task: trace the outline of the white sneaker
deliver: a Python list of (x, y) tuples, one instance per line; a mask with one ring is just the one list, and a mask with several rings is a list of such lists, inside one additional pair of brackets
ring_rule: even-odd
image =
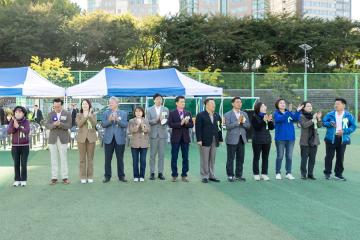
[(254, 180), (256, 181), (260, 181), (260, 176), (258, 175), (254, 175)]
[(280, 173), (276, 174), (276, 180), (282, 180), (282, 177)]
[(287, 179), (291, 180), (295, 180), (295, 177), (290, 173), (289, 172), (286, 176)]
[(140, 178), (140, 182), (144, 182), (144, 178)]
[(88, 181), (87, 179), (88, 183), (93, 183), (95, 181), (92, 179), (88, 179)]
[(81, 179), (81, 183), (84, 184), (88, 183), (87, 182), (86, 179)]
[(134, 182), (138, 182), (139, 180), (139, 178), (134, 178)]
[(20, 186), (21, 182), (20, 184), (20, 181), (15, 181), (13, 184), (14, 187), (16, 187)]
[(27, 182), (25, 181), (21, 181), (20, 184), (23, 188), (24, 187), (27, 185)]
[(261, 175), (261, 177), (264, 181), (268, 181), (271, 179), (266, 175)]

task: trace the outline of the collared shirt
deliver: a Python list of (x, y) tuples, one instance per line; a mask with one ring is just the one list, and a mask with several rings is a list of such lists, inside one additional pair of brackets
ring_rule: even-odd
[(241, 115), (241, 112), (239, 111), (233, 110), (238, 120)]
[(155, 106), (155, 108), (157, 116), (160, 116), (161, 110), (161, 106)]
[(338, 114), (338, 112), (335, 113), (336, 119), (336, 132), (338, 132), (342, 130), (343, 130), (342, 122), (344, 114), (344, 110), (341, 114)]
[(184, 109), (177, 108), (178, 114), (179, 112), (180, 119), (183, 119), (184, 117)]
[(60, 113), (55, 113), (57, 114), (57, 118), (59, 122), (60, 121), (61, 113), (60, 111)]
[(214, 123), (214, 113), (212, 113), (208, 112), (210, 118), (212, 123)]

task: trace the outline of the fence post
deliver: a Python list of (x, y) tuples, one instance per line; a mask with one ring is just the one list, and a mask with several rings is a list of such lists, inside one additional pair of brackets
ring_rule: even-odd
[(307, 98), (308, 83), (308, 74), (306, 73), (304, 73), (304, 101), (307, 101), (308, 96)]
[(251, 74), (251, 97), (255, 97), (255, 74), (253, 71)]
[[(83, 71), (79, 70), (79, 80), (78, 78), (79, 82), (78, 84), (81, 84), (82, 82), (82, 72)], [(79, 98), (79, 108), (81, 108), (81, 98)]]
[(354, 110), (356, 122), (358, 122), (359, 107), (358, 98), (358, 90), (359, 92), (358, 85), (358, 81), (359, 81), (358, 77), (358, 73), (355, 73), (355, 80), (354, 84), (355, 94), (355, 104), (354, 102), (355, 112)]

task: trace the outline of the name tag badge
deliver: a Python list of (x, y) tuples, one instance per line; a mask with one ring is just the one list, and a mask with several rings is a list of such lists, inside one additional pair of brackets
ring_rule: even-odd
[(61, 115), (60, 120), (65, 121), (67, 120), (67, 116), (62, 116)]

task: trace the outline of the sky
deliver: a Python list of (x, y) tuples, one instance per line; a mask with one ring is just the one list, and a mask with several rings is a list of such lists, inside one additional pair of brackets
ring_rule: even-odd
[[(179, 8), (179, 0), (159, 0), (160, 2), (160, 13), (161, 15), (165, 15), (169, 13), (174, 14), (178, 12)], [(352, 0), (352, 18), (355, 20), (360, 20), (360, 0)], [(87, 7), (87, 0), (70, 0), (77, 3), (82, 9), (86, 9)]]

